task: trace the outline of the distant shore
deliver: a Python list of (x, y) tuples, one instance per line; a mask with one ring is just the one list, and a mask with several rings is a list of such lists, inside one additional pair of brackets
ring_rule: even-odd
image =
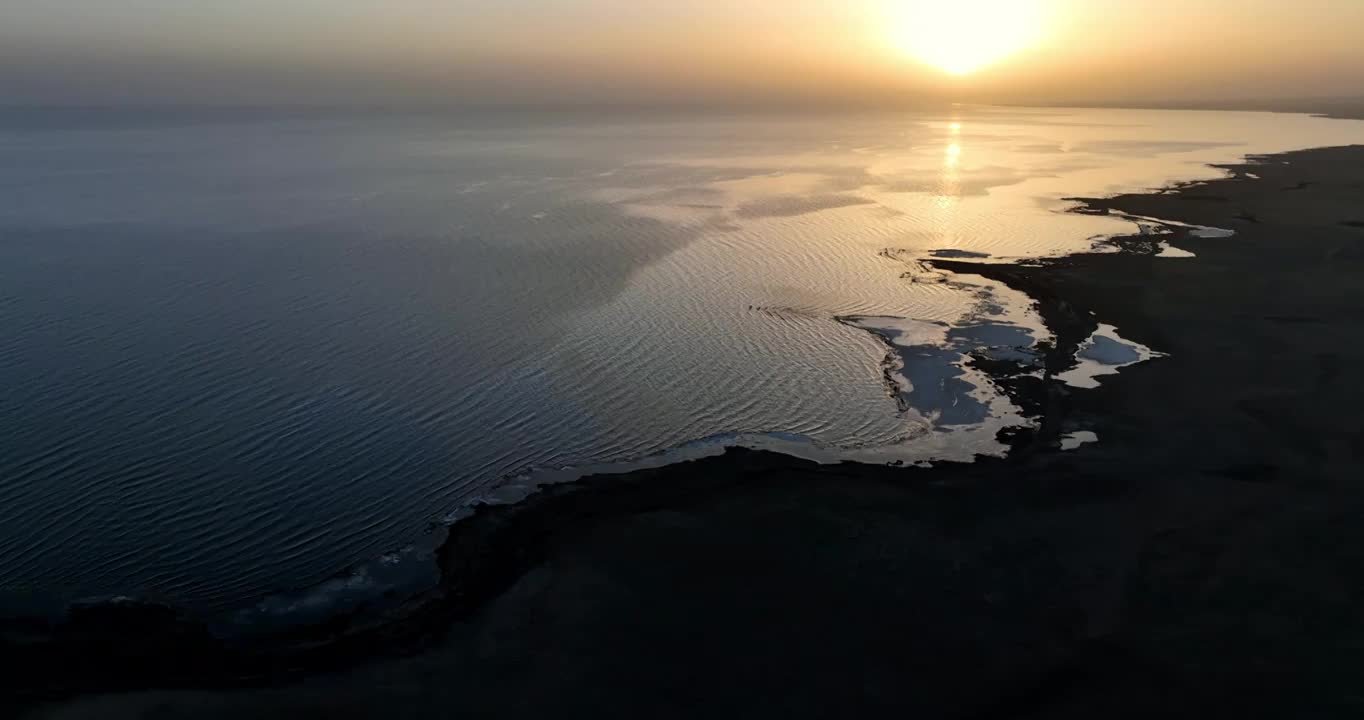
[[(356, 615), (248, 647), (228, 647), (171, 609), (136, 605), (89, 607), (63, 625), (0, 625), (5, 691), (25, 706), (51, 699), (34, 717), (331, 717), (463, 712), (473, 716), (692, 716), (701, 708), (803, 717), (894, 712), (917, 717), (1352, 717), (1364, 713), (1356, 675), (1364, 660), (1364, 484), (1364, 435), (1357, 416), (1364, 388), (1354, 377), (1364, 354), (1364, 146), (1292, 152), (1226, 168), (1229, 178), (1151, 193), (1079, 201), (1081, 212), (1113, 212), (1236, 231), (1232, 238), (1201, 238), (1176, 225), (1168, 235), (1113, 238), (1121, 253), (1082, 254), (1017, 266), (934, 259), (937, 270), (975, 274), (1028, 293), (1056, 336), (1041, 379), (981, 364), (1039, 426), (1009, 435), (1010, 457), (922, 468), (816, 464), (769, 453), (735, 450), (719, 457), (549, 487), (516, 505), (484, 508), (452, 528), (439, 553), (441, 587), (380, 616)], [(1116, 325), (1126, 337), (1167, 354), (1077, 394), (1055, 380), (1099, 323)], [(1063, 436), (1093, 432), (1098, 442), (1060, 453)], [(1195, 253), (1191, 259), (1156, 258), (1158, 241)]]
[(1050, 103), (1018, 105), (1022, 107), (1083, 107), (1137, 109), (1229, 111), (1266, 112), (1305, 114), (1340, 119), (1364, 119), (1364, 97), (1346, 98), (1214, 101), (1197, 102), (1189, 101), (1106, 103), (1102, 102)]

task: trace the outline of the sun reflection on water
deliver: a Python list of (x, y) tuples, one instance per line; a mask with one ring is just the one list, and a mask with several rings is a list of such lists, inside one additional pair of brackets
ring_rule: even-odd
[[(943, 163), (939, 181), (939, 190), (934, 204), (941, 210), (948, 211), (954, 208), (961, 193), (960, 163), (963, 150), (960, 140), (962, 125), (958, 120), (949, 124), (951, 137), (944, 149)], [(939, 224), (944, 226), (951, 223), (951, 216), (939, 217)]]

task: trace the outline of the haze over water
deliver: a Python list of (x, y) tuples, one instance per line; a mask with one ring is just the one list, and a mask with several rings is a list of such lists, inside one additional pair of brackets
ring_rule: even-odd
[[(5, 114), (0, 119), (0, 348), (0, 576), (16, 589), (8, 605), (118, 594), (155, 596), (209, 612), (242, 607), (268, 593), (307, 586), (404, 546), (480, 498), (517, 498), (529, 473), (637, 460), (701, 441), (763, 443), (831, 458), (916, 461), (1002, 452), (994, 433), (1023, 419), (1001, 394), (959, 363), (963, 347), (1025, 354), (1047, 334), (1022, 295), (969, 278), (946, 278), (921, 265), (933, 252), (1001, 260), (1086, 251), (1102, 236), (1133, 231), (1132, 220), (1063, 213), (1068, 199), (1219, 176), (1210, 166), (1253, 154), (1364, 142), (1364, 122), (1254, 113), (1025, 109), (961, 106), (940, 111), (793, 116), (252, 113)], [(928, 352), (891, 354), (893, 387), (887, 387), (887, 342)], [(958, 391), (928, 395), (914, 375)]]

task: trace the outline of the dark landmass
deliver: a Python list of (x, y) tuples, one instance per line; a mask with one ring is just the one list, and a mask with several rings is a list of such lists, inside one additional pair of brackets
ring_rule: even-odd
[[(1128, 252), (1074, 256), (1021, 266), (935, 259), (936, 269), (984, 276), (1029, 293), (1058, 338), (1046, 355), (1048, 378), (1035, 378), (977, 359), (1015, 399), (1040, 417), (1040, 430), (1013, 432), (1011, 457), (928, 469), (819, 465), (753, 451), (548, 488), (519, 505), (485, 508), (453, 529), (440, 554), (442, 587), (379, 617), (354, 617), (250, 647), (228, 647), (170, 609), (135, 606), (85, 608), (61, 625), (0, 625), (2, 677), (11, 697), (46, 718), (683, 717), (699, 716), (993, 718), (1197, 717), (1364, 718), (1364, 386), (1355, 375), (1364, 364), (1364, 228), (1364, 146), (1290, 153), (1232, 169), (1232, 178), (1166, 192), (1086, 201), (1087, 212), (1115, 211), (1237, 230), (1230, 239), (1140, 235), (1112, 241)], [(1095, 390), (1075, 391), (1054, 380), (1100, 320), (1169, 357), (1124, 369)], [(1101, 439), (1074, 452), (1058, 452), (1058, 439), (1081, 429)], [(1154, 258), (1160, 240), (1196, 252), (1197, 259)]]

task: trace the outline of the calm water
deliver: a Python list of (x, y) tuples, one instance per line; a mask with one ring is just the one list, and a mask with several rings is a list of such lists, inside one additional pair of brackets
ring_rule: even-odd
[[(545, 472), (647, 458), (673, 449), (748, 442), (832, 457), (916, 460), (1001, 452), (994, 432), (1027, 419), (960, 358), (973, 349), (1024, 359), (1047, 332), (1021, 295), (968, 278), (942, 278), (918, 264), (933, 251), (1005, 259), (1087, 250), (1101, 236), (1133, 230), (1130, 219), (1062, 214), (1067, 198), (1218, 176), (1207, 164), (1295, 148), (1364, 142), (1364, 123), (1270, 114), (958, 108), (948, 112), (816, 117), (586, 117), (163, 114), (119, 115), (10, 114), (0, 121), (0, 599), (10, 605), (116, 594), (147, 595), (211, 612), (250, 606), (266, 593), (309, 587), (409, 544), (478, 499), (513, 499)], [(1120, 329), (1106, 328), (1090, 354), (1113, 369), (1161, 350), (1121, 345)]]

